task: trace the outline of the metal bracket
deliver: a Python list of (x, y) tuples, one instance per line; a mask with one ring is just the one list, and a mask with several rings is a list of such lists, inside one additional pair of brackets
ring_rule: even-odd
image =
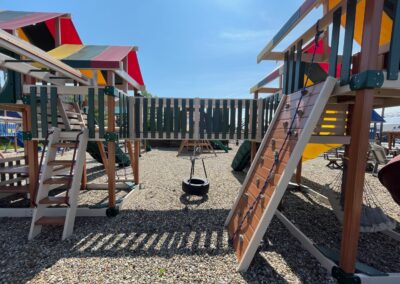
[(30, 96), (24, 95), (21, 96), (21, 97), (23, 104), (28, 105), (30, 105), (31, 99), (30, 101)]
[(31, 141), (32, 139), (32, 132), (28, 131), (22, 131), (22, 137), (24, 141)]
[(117, 88), (116, 88), (113, 86), (105, 86), (104, 89), (104, 94), (110, 96), (117, 97), (119, 96), (119, 92), (118, 92)]
[(339, 284), (361, 284), (361, 279), (353, 273), (346, 273), (339, 267), (336, 266), (332, 268), (332, 277), (336, 279), (337, 280)]
[(104, 137), (105, 141), (110, 142), (114, 142), (118, 141), (118, 133), (112, 132), (106, 132), (104, 135)]
[(353, 75), (350, 80), (350, 89), (354, 91), (354, 90), (371, 89), (378, 88), (382, 87), (382, 86), (384, 82), (384, 75), (382, 71), (374, 70), (369, 70)]

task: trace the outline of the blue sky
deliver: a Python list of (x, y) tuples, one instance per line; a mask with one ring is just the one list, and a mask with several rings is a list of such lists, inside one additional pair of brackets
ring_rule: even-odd
[(0, 9), (31, 11), (43, 11), (68, 12), (72, 14), (73, 20), (84, 44), (135, 45), (139, 46), (139, 58), (144, 78), (148, 91), (159, 97), (249, 97), (249, 88), (256, 83), (276, 66), (275, 62), (256, 63), (257, 54), (301, 4), (303, 0), (288, 0), (276, 1), (254, 0), (151, 0), (144, 1), (132, 0), (11, 0), (0, 0)]

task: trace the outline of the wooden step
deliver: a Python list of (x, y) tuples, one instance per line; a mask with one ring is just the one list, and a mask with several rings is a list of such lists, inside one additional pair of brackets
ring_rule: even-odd
[(65, 142), (63, 143), (56, 143), (52, 144), (52, 148), (76, 148), (76, 143), (71, 143)]
[(56, 217), (52, 216), (43, 216), (35, 222), (35, 225), (64, 225), (65, 221), (65, 216), (60, 216)]
[(57, 165), (64, 166), (72, 166), (74, 162), (73, 160), (52, 160), (54, 161), (50, 161), (49, 160), (48, 165), (53, 166), (59, 166)]
[(71, 182), (72, 182), (73, 177), (71, 176), (67, 176), (63, 177), (53, 177), (48, 179), (44, 181), (44, 184), (51, 185), (63, 184), (67, 184)]
[(54, 205), (68, 204), (69, 198), (64, 196), (59, 197), (55, 197), (49, 196), (39, 201), (39, 204)]
[(27, 185), (21, 185), (19, 186), (0, 186), (0, 193), (28, 193), (29, 191), (29, 186)]

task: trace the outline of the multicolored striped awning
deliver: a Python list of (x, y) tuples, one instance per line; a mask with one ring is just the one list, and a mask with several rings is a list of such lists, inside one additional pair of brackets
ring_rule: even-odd
[(69, 15), (64, 13), (51, 13), (33, 12), (11, 11), (0, 11), (0, 28), (9, 31), (16, 31), (19, 37), (31, 43), (45, 51), (52, 50), (55, 46), (55, 19), (60, 17), (61, 43), (64, 44), (81, 44), (82, 42)]
[(120, 69), (122, 65), (122, 62), (126, 57), (128, 61), (128, 68), (127, 73), (142, 87), (144, 84), (134, 46), (115, 46), (93, 45), (69, 44), (64, 44), (48, 52), (49, 54), (74, 68), (81, 69), (97, 69), (101, 70), (110, 69)]

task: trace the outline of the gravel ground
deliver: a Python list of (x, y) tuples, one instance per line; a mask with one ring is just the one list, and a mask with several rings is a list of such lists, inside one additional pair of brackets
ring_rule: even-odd
[[(223, 229), (223, 224), (246, 174), (231, 172), (230, 165), (237, 148), (227, 154), (219, 152), (217, 159), (208, 155), (205, 161), (211, 186), (208, 198), (204, 199), (184, 196), (181, 190), (181, 179), (189, 175), (190, 163), (188, 159), (176, 157), (176, 150), (154, 150), (141, 157), (141, 177), (143, 188), (134, 192), (131, 201), (117, 217), (110, 219), (105, 217), (87, 218), (77, 218), (74, 235), (68, 241), (60, 242), (61, 228), (46, 228), (35, 241), (27, 242), (30, 218), (0, 219), (0, 243), (2, 255), (0, 262), (0, 283), (20, 283), (24, 282), (41, 283), (93, 283), (242, 283), (335, 283), (329, 275), (286, 229), (275, 217), (272, 221), (260, 250), (248, 272), (242, 274), (234, 271), (237, 265), (234, 253), (227, 243), (227, 233)], [(340, 248), (340, 224), (328, 205), (312, 196), (298, 191), (289, 191), (285, 197), (285, 214), (311, 238), (317, 243), (332, 248)], [(400, 247), (396, 241), (379, 233), (361, 235), (359, 259), (384, 271), (400, 271)], [(337, 175), (337, 171), (325, 167), (326, 161), (319, 158), (305, 163), (303, 171), (305, 183), (315, 189), (323, 191), (322, 185), (330, 181)], [(399, 208), (382, 188), (376, 178), (369, 175), (368, 179), (376, 188), (388, 215), (399, 222)], [(197, 164), (196, 173), (202, 175), (201, 166)]]

